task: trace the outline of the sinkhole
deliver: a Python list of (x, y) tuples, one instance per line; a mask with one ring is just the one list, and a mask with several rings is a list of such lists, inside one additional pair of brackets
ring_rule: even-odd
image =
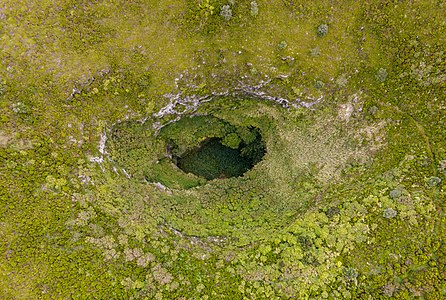
[(222, 143), (222, 139), (218, 138), (209, 138), (202, 142), (200, 146), (195, 149), (190, 150), (186, 152), (180, 157), (175, 157), (176, 164), (182, 171), (206, 178), (207, 180), (228, 178), (233, 177), (239, 177), (249, 170), (262, 159), (265, 152), (264, 146), (261, 141), (257, 141), (253, 144), (245, 145), (241, 145), (235, 149), (227, 146)]
[(162, 135), (167, 141), (167, 150), (174, 164), (184, 173), (193, 174), (208, 180), (228, 178), (241, 176), (260, 162), (266, 153), (266, 149), (259, 129), (252, 126), (240, 126), (234, 125), (224, 120), (211, 116), (196, 116), (189, 118), (185, 118), (173, 124), (168, 126), (163, 130)]
[(117, 170), (121, 169), (124, 174), (129, 178), (152, 183), (160, 183), (166, 187), (180, 189), (187, 189), (205, 184), (208, 180), (229, 178), (242, 176), (262, 160), (266, 152), (265, 144), (261, 134), (262, 130), (248, 121), (243, 121), (243, 125), (235, 124), (223, 119), (209, 115), (200, 115), (198, 116), (185, 116), (178, 120), (162, 127), (158, 132), (154, 132), (152, 124), (129, 121), (115, 124), (112, 129), (106, 145), (106, 151), (109, 158)]

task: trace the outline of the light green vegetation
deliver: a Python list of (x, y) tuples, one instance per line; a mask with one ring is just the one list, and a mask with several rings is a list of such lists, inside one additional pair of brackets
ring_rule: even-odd
[[(446, 295), (446, 193), (444, 187), (446, 180), (446, 5), (444, 1), (289, 1), (193, 0), (142, 1), (4, 0), (0, 5), (0, 299), (444, 299)], [(218, 137), (231, 149), (249, 142), (256, 127), (267, 150), (263, 158), (242, 176), (210, 180), (183, 172), (175, 166), (166, 147), (174, 139), (178, 156), (197, 146), (207, 137)], [(196, 126), (189, 116), (207, 116), (208, 126)]]

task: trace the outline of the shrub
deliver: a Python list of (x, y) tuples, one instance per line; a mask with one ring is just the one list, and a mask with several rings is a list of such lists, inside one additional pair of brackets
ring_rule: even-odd
[(395, 189), (391, 191), (390, 192), (389, 194), (390, 198), (394, 199), (398, 198), (402, 195), (402, 191), (399, 189)]
[(320, 89), (324, 88), (325, 84), (325, 83), (319, 80), (318, 79), (315, 83), (315, 88)]
[(446, 160), (441, 160), (443, 161), (440, 161), (438, 168), (438, 170), (446, 175)]
[(30, 111), (29, 107), (25, 104), (22, 102), (18, 102), (13, 104), (12, 103), (12, 108), (13, 112), (17, 113), (18, 114), (28, 114)]
[(324, 37), (328, 32), (328, 25), (326, 24), (322, 24), (318, 26), (317, 31), (317, 35), (320, 37)]
[(256, 17), (258, 14), (258, 3), (257, 5), (256, 1), (252, 1), (251, 4), (251, 12), (250, 10), (251, 16)]
[(232, 17), (232, 10), (230, 5), (224, 5), (222, 8), (220, 15), (227, 21), (229, 21)]
[(385, 81), (388, 75), (387, 71), (385, 70), (387, 69), (381, 68), (380, 68), (377, 73), (376, 75), (376, 79), (380, 82), (381, 82), (381, 83)]
[(202, 14), (207, 20), (208, 16), (213, 15), (214, 11), (214, 6), (211, 5), (209, 0), (204, 0), (199, 6), (200, 10)]
[(6, 90), (6, 81), (4, 80), (2, 80), (1, 76), (0, 78), (0, 96), (4, 94)]
[(437, 186), (442, 182), (441, 178), (434, 176), (427, 178), (427, 184), (432, 187)]
[(278, 49), (281, 50), (285, 50), (283, 49), (287, 48), (288, 45), (287, 45), (286, 41), (281, 41), (278, 45)]
[(222, 143), (224, 145), (229, 147), (233, 149), (237, 149), (239, 146), (241, 142), (241, 140), (239, 136), (235, 133), (230, 133), (223, 138)]
[(312, 48), (310, 51), (310, 56), (314, 57), (319, 56), (321, 52), (319, 47), (314, 47), (316, 48)]
[(389, 219), (393, 218), (397, 215), (397, 211), (393, 210), (395, 209), (390, 208), (386, 208), (383, 213), (383, 217)]
[(356, 270), (356, 269), (349, 267), (350, 268), (345, 268), (344, 271), (345, 278), (349, 281), (356, 281), (357, 278), (359, 274), (358, 273)]

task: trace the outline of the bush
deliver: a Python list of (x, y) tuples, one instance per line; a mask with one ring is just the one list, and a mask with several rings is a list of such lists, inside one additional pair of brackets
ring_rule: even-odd
[(388, 75), (387, 71), (385, 70), (387, 69), (381, 68), (380, 68), (377, 73), (376, 75), (376, 79), (380, 82), (381, 82), (381, 83), (385, 81)]
[(30, 112), (30, 110), (28, 106), (22, 102), (18, 102), (11, 105), (13, 106), (11, 107), (13, 111), (14, 112), (18, 114), (29, 114)]
[(438, 167), (438, 171), (445, 174), (443, 175), (446, 175), (446, 160), (442, 160), (442, 162), (441, 160)]
[(345, 278), (349, 281), (356, 281), (359, 274), (358, 273), (356, 270), (356, 269), (349, 267), (350, 268), (345, 268), (344, 271)]
[(232, 17), (232, 10), (230, 6), (231, 5), (224, 5), (222, 8), (220, 15), (227, 21), (229, 21)]
[(284, 50), (288, 46), (286, 41), (281, 41), (278, 45), (278, 49), (280, 50)]
[(239, 136), (235, 133), (230, 133), (223, 138), (222, 143), (224, 145), (230, 147), (228, 148), (236, 149), (238, 148), (241, 142), (241, 140)]
[(6, 81), (4, 80), (0, 77), (0, 96), (4, 94), (6, 90)]
[(317, 35), (320, 37), (324, 37), (328, 32), (328, 25), (326, 24), (322, 24), (318, 26), (317, 31)]
[(389, 219), (393, 218), (397, 215), (397, 211), (393, 210), (395, 209), (390, 208), (386, 208), (383, 213), (383, 217)]
[(252, 1), (251, 4), (251, 12), (250, 10), (251, 16), (256, 17), (258, 14), (258, 3), (257, 5), (256, 1)]
[(399, 198), (400, 196), (401, 198), (402, 192), (400, 189), (395, 189), (391, 191), (390, 192), (389, 194), (390, 198), (395, 199)]
[(315, 83), (315, 88), (320, 89), (324, 88), (325, 84), (325, 83), (319, 80), (318, 79)]
[(441, 178), (434, 176), (427, 178), (427, 184), (432, 187), (437, 186), (442, 182)]

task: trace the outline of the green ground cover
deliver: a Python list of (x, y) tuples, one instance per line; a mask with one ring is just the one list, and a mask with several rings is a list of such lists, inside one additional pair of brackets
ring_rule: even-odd
[[(444, 1), (301, 1), (139, 0), (61, 1), (3, 0), (0, 9), (0, 299), (444, 299), (446, 295), (446, 218), (445, 214), (446, 150), (446, 5)], [(205, 178), (181, 171), (174, 160), (208, 138), (218, 138), (231, 149), (248, 145), (260, 135), (265, 152), (251, 169), (238, 177)], [(260, 153), (254, 146), (245, 152)]]

